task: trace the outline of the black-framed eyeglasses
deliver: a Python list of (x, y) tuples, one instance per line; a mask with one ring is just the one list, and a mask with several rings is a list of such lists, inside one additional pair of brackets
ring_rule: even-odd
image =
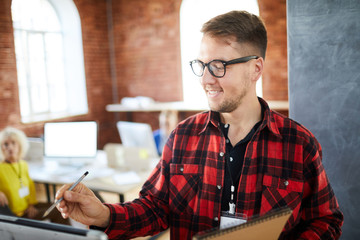
[(203, 77), (205, 67), (208, 67), (208, 69), (211, 75), (215, 77), (220, 78), (224, 77), (224, 76), (226, 72), (226, 66), (228, 65), (247, 62), (253, 59), (257, 59), (260, 57), (256, 56), (247, 56), (245, 57), (239, 58), (228, 61), (225, 61), (216, 59), (211, 61), (207, 63), (205, 63), (200, 60), (196, 60), (190, 61), (190, 65), (194, 74), (199, 77)]

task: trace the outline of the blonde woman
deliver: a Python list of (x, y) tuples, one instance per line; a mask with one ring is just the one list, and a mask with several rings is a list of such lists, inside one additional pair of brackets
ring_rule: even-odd
[[(47, 203), (38, 203), (34, 184), (29, 175), (28, 167), (27, 163), (23, 159), (29, 147), (26, 135), (21, 131), (12, 127), (7, 127), (0, 132), (0, 144), (1, 148), (0, 155), (0, 206), (5, 207), (9, 207), (12, 212), (17, 216), (22, 217), (40, 220), (44, 212), (51, 205)], [(48, 217), (50, 221), (65, 224), (69, 224), (68, 220), (63, 219), (58, 211), (52, 211)]]

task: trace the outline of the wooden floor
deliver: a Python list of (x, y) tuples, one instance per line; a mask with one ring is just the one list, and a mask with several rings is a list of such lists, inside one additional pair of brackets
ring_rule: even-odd
[[(110, 203), (115, 203), (119, 201), (119, 197), (118, 194), (104, 192), (100, 192), (101, 197), (103, 198), (105, 202)], [(43, 184), (36, 184), (37, 198), (39, 202), (45, 202), (47, 201), (45, 188)], [(168, 230), (163, 233), (159, 234), (156, 238), (152, 237), (144, 237), (134, 238), (137, 240), (146, 240), (150, 239), (163, 240), (169, 240), (170, 238), (169, 232)], [(134, 189), (134, 191), (128, 193), (123, 197), (125, 197), (125, 201), (129, 201), (137, 197), (140, 189)], [(76, 222), (72, 222), (73, 226), (75, 227), (82, 228), (86, 228), (86, 226), (84, 226)], [(53, 193), (51, 192), (51, 194), (55, 194)]]

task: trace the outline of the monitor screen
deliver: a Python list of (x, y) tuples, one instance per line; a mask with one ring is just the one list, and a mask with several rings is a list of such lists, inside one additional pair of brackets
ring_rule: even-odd
[(147, 149), (148, 153), (150, 157), (155, 158), (159, 157), (157, 150), (156, 145), (153, 134), (153, 132), (150, 125), (145, 123), (130, 122), (124, 121), (117, 122), (117, 127), (120, 135), (121, 141), (124, 147), (138, 147)]
[(97, 152), (97, 137), (98, 133), (97, 124), (95, 121), (85, 121), (81, 122), (57, 122), (45, 123), (44, 128), (44, 155), (47, 157), (95, 157)]

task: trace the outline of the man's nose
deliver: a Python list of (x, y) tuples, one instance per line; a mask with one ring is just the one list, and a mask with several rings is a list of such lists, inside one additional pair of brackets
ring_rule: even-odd
[(209, 70), (208, 67), (205, 67), (203, 75), (200, 79), (202, 85), (213, 84), (217, 81), (217, 78), (212, 75)]

